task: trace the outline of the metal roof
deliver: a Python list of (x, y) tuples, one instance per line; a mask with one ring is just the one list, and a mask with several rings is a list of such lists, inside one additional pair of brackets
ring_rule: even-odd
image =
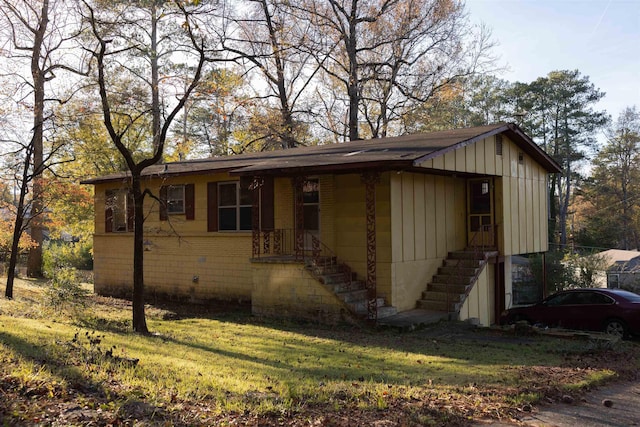
[[(303, 170), (307, 173), (321, 173), (356, 170), (376, 169), (381, 170), (410, 169), (419, 167), (422, 162), (431, 159), (499, 133), (505, 133), (514, 143), (551, 173), (561, 172), (561, 167), (514, 124), (501, 123), (492, 125), (394, 137), (353, 141), (340, 143), (219, 157), (197, 160), (159, 164), (146, 168), (142, 175), (147, 177), (198, 174), (205, 172), (228, 172), (235, 175), (262, 175), (295, 174)], [(95, 184), (110, 181), (121, 180), (130, 175), (124, 172), (85, 180), (83, 183)]]

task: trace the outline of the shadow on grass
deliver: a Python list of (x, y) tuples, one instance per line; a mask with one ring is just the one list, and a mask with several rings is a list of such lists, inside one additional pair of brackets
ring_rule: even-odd
[[(19, 378), (16, 373), (0, 378), (0, 388), (5, 396), (0, 402), (0, 415), (4, 414), (5, 422), (27, 422), (30, 414), (36, 419), (42, 420), (43, 415), (53, 416), (63, 423), (75, 424), (81, 421), (78, 425), (93, 422), (104, 425), (125, 420), (148, 419), (150, 415), (160, 420), (167, 419), (162, 408), (142, 402), (120, 393), (94, 380), (86, 373), (92, 363), (109, 363), (104, 361), (79, 361), (71, 355), (66, 343), (55, 341), (48, 345), (36, 345), (13, 334), (2, 331), (0, 335), (0, 342), (11, 349), (21, 359), (38, 367), (44, 367), (58, 382), (51, 383), (36, 376), (29, 378)], [(102, 408), (117, 408), (116, 412), (110, 413)], [(14, 408), (28, 408), (26, 413)], [(111, 369), (118, 369), (114, 364)]]
[[(517, 380), (515, 371), (502, 373), (494, 366), (530, 366), (551, 364), (570, 369), (564, 355), (593, 355), (594, 351), (585, 341), (534, 336), (518, 336), (511, 333), (474, 328), (463, 322), (440, 322), (412, 332), (402, 333), (392, 330), (368, 329), (349, 324), (330, 326), (310, 322), (252, 317), (249, 305), (219, 302), (208, 305), (165, 302), (150, 306), (151, 319), (169, 325), (176, 321), (176, 328), (170, 334), (153, 338), (228, 359), (228, 364), (241, 363), (254, 365), (254, 369), (265, 369), (265, 375), (286, 378), (286, 373), (311, 379), (319, 383), (328, 379), (357, 382), (361, 379), (409, 385), (422, 385), (431, 381), (448, 382), (455, 386), (477, 381), (485, 383), (500, 382), (506, 379)], [(182, 321), (201, 319), (203, 323), (194, 327), (214, 330), (218, 326), (208, 325), (207, 321), (223, 322), (230, 327), (245, 325), (256, 327), (255, 331), (244, 328), (237, 333), (237, 346), (219, 345), (215, 337), (194, 339), (185, 338), (191, 334), (182, 332)], [(94, 316), (80, 319), (79, 325), (85, 328), (119, 334), (131, 334), (131, 320), (116, 320)], [(373, 348), (380, 351), (366, 351)]]

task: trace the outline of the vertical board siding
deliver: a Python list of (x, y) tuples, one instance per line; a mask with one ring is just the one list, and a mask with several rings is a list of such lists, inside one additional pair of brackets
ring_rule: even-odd
[(391, 269), (393, 280), (392, 304), (402, 311), (413, 308), (422, 291), (435, 273), (449, 251), (464, 248), (466, 237), (466, 180), (450, 176), (419, 174), (405, 172), (401, 174), (391, 174), (391, 226), (393, 230), (392, 258), (393, 262)]
[(518, 187), (518, 191), (517, 198), (519, 214), (518, 231), (519, 229), (519, 246), (520, 250), (527, 252), (527, 219), (526, 200), (527, 196), (525, 184), (526, 180), (522, 179), (517, 179)]
[(458, 149), (453, 152), (455, 157), (455, 170), (461, 172), (465, 171), (466, 169), (466, 149), (463, 147), (464, 148)]
[(495, 139), (485, 140), (485, 150), (484, 152), (485, 158), (484, 162), (485, 168), (484, 170), (486, 174), (493, 175), (500, 175), (496, 173), (496, 164), (498, 160), (501, 160), (500, 156), (496, 156), (495, 143)]
[(414, 192), (413, 196), (414, 204), (414, 229), (415, 227), (414, 237), (415, 241), (414, 254), (415, 259), (426, 259), (426, 248), (427, 242), (426, 223), (425, 188), (426, 175), (415, 175), (414, 182)]
[(441, 176), (435, 176), (435, 192), (436, 220), (433, 225), (435, 228), (435, 234), (437, 251), (436, 254), (436, 258), (444, 258), (447, 254), (446, 218), (446, 206), (444, 202), (446, 198), (445, 185), (445, 177)]
[(398, 262), (402, 261), (403, 247), (403, 225), (401, 219), (403, 216), (402, 189), (402, 181), (400, 176), (396, 174), (392, 174), (390, 184), (391, 216), (392, 249), (392, 262)]
[(476, 173), (476, 164), (477, 158), (482, 156), (476, 155), (476, 150), (480, 150), (481, 147), (476, 144), (464, 147), (465, 159), (466, 163), (465, 166), (464, 171), (469, 172)]
[[(512, 141), (502, 134), (502, 155), (496, 154), (495, 136), (493, 136), (426, 161), (421, 166), (428, 169), (437, 169), (458, 172), (474, 173), (483, 176), (503, 177), (500, 184), (501, 198), (496, 198), (496, 218), (501, 218), (497, 223), (500, 239), (499, 246), (505, 255), (520, 254), (545, 251), (548, 247), (547, 238), (547, 216), (548, 204), (546, 187), (548, 178), (547, 172)], [(435, 237), (438, 255), (444, 253), (442, 246), (444, 233), (440, 231)], [(441, 189), (436, 186), (435, 200), (447, 200)], [(523, 163), (519, 162), (519, 153), (523, 153)], [(436, 218), (444, 212), (436, 211)], [(466, 233), (466, 217), (463, 229)], [(425, 205), (427, 205), (427, 196), (425, 192)], [(459, 218), (455, 217), (456, 226)], [(429, 245), (427, 245), (427, 255), (429, 252)]]
[(437, 257), (438, 249), (436, 235), (433, 234), (433, 228), (436, 223), (436, 207), (435, 176), (431, 175), (426, 175), (424, 178), (425, 183), (424, 188), (425, 210), (425, 236), (426, 250), (425, 257), (428, 259), (432, 259)]
[(541, 242), (542, 236), (541, 221), (539, 205), (540, 201), (540, 181), (532, 181), (532, 197), (533, 229), (534, 243), (533, 248), (533, 252), (540, 253), (542, 247)]
[(411, 261), (415, 259), (415, 229), (414, 194), (414, 174), (404, 173), (401, 175), (402, 179), (402, 201), (403, 205), (402, 212), (403, 251), (402, 259), (405, 261)]

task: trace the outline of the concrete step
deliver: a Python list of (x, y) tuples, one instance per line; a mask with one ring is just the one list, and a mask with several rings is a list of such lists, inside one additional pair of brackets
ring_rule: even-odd
[(316, 259), (314, 258), (305, 258), (305, 266), (309, 267), (314, 266), (318, 266), (320, 267), (328, 265), (337, 265), (337, 258), (335, 257), (330, 257), (326, 256), (324, 257), (320, 257)]
[(465, 294), (467, 291), (470, 285), (459, 284), (455, 284), (435, 283), (431, 283), (427, 284), (427, 291), (445, 292), (449, 292), (451, 294)]
[(336, 274), (345, 272), (345, 267), (341, 264), (336, 264), (332, 265), (321, 266), (313, 265), (309, 265), (304, 268), (316, 275), (320, 276), (324, 274)]
[(451, 302), (461, 302), (465, 293), (451, 293), (447, 294), (447, 292), (441, 291), (423, 291), (421, 300), (443, 301), (447, 301), (447, 299)]
[[(356, 314), (368, 314), (368, 306), (366, 298), (365, 300), (356, 301), (348, 303), (348, 304)], [(384, 298), (380, 297), (376, 299), (377, 306), (378, 308), (382, 307), (386, 305)]]
[(396, 308), (392, 306), (384, 306), (382, 307), (378, 307), (377, 310), (377, 319), (383, 319), (397, 314), (398, 312)]
[(351, 282), (346, 282), (334, 283), (325, 285), (333, 292), (336, 293), (356, 291), (366, 289), (366, 286), (364, 282), (355, 280)]
[(446, 301), (421, 300), (418, 300), (416, 306), (417, 308), (425, 310), (437, 311), (444, 312), (451, 312), (456, 310), (456, 303), (451, 303), (447, 306)]
[(362, 301), (366, 301), (367, 297), (368, 291), (367, 289), (359, 289), (361, 290), (356, 290), (341, 292), (336, 292), (335, 294), (346, 303), (349, 303)]
[(452, 252), (449, 252), (447, 259), (456, 259), (477, 260), (483, 260), (484, 258), (484, 253), (482, 252), (470, 251), (456, 251)]
[(445, 259), (443, 262), (443, 267), (466, 268), (479, 268), (483, 261), (478, 259)]
[(459, 266), (446, 266), (438, 268), (438, 275), (452, 275), (475, 276), (477, 272), (478, 268), (471, 266)]
[(433, 276), (432, 282), (434, 283), (455, 284), (459, 284), (466, 285), (470, 284), (473, 280), (475, 276), (455, 275), (438, 275)]
[(327, 285), (332, 284), (344, 283), (347, 280), (344, 273), (334, 273), (330, 274), (323, 274), (319, 276), (319, 278), (320, 282)]
[[(397, 310), (395, 307), (383, 305), (384, 306), (378, 306), (376, 310), (376, 315), (377, 319), (385, 318), (397, 314)], [(368, 311), (363, 309), (355, 313), (367, 319), (369, 315)]]

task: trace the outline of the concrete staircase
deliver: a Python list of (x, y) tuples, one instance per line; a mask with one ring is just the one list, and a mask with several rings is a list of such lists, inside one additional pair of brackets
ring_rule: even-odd
[(486, 252), (469, 249), (460, 251), (450, 252), (437, 273), (427, 285), (426, 290), (422, 292), (422, 297), (417, 302), (417, 308), (427, 310), (454, 313), (458, 313), (468, 293), (474, 285), (480, 272), (493, 252)]
[[(335, 257), (328, 257), (320, 259), (309, 259), (305, 261), (305, 268), (321, 283), (338, 297), (352, 313), (361, 318), (366, 319), (368, 316), (367, 291), (365, 282), (357, 279), (357, 275), (346, 265), (337, 261)], [(376, 299), (377, 311), (377, 318), (380, 319), (391, 316), (397, 313), (397, 308), (387, 305), (384, 298), (380, 297)]]

